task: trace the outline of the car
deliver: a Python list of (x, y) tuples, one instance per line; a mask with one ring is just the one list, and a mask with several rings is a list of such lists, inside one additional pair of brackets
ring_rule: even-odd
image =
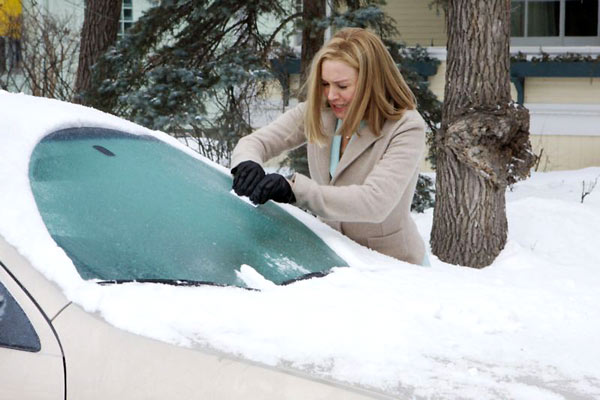
[[(124, 285), (167, 286), (182, 292), (198, 286), (235, 292), (261, 289), (250, 279), (258, 277), (270, 285), (287, 285), (328, 274), (333, 268), (344, 268), (348, 263), (302, 222), (281, 207), (272, 203), (257, 208), (230, 192), (231, 178), (227, 170), (201, 158), (164, 133), (152, 131), (96, 110), (62, 102), (0, 91), (0, 172), (0, 293), (0, 399), (240, 399), (354, 399), (391, 398), (383, 393), (318, 377), (292, 368), (266, 365), (206, 346), (181, 346), (118, 328), (79, 298), (80, 294)], [(129, 298), (117, 299), (124, 308)]]

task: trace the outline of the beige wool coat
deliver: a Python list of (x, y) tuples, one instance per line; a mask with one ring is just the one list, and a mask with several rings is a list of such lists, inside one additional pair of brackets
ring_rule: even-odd
[[(331, 110), (327, 109), (322, 112), (324, 132), (330, 137), (325, 145), (307, 143), (307, 149), (310, 178), (298, 173), (291, 178), (292, 189), (296, 198), (296, 205), (309, 210), (321, 218), (324, 222), (360, 244), (392, 257), (415, 264), (421, 264), (424, 258), (425, 250), (424, 244), (410, 215), (410, 208), (419, 173), (418, 167), (425, 149), (425, 123), (417, 111), (408, 109), (400, 120), (389, 120), (384, 123), (380, 136), (375, 136), (366, 123), (348, 144), (339, 162), (334, 177), (329, 175), (331, 144), (337, 119)], [(295, 148), (307, 142), (304, 127), (305, 103), (301, 103), (283, 114), (268, 125), (241, 139), (233, 151), (232, 167), (248, 159), (261, 164), (287, 150)]]

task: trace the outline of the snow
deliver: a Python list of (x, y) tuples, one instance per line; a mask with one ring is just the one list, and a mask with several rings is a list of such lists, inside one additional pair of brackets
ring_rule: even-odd
[[(449, 265), (432, 256), (430, 269), (396, 261), (359, 246), (288, 204), (283, 207), (308, 225), (349, 262), (350, 268), (338, 268), (325, 277), (301, 281), (284, 287), (271, 284), (249, 265), (240, 266), (239, 277), (259, 290), (253, 291), (227, 287), (180, 287), (138, 283), (104, 286), (82, 280), (69, 259), (48, 235), (35, 204), (28, 180), (28, 161), (35, 144), (46, 134), (61, 128), (80, 126), (101, 126), (141, 134), (151, 134), (198, 158), (196, 154), (162, 132), (153, 132), (109, 115), (84, 107), (0, 91), (0, 234), (32, 262), (35, 267), (61, 287), (69, 299), (121, 329), (183, 346), (211, 348), (266, 364), (298, 368), (321, 376), (374, 388), (402, 398), (421, 399), (600, 399), (600, 226), (600, 187), (581, 201), (582, 185), (600, 176), (600, 168), (532, 174), (531, 178), (515, 185), (506, 193), (509, 236), (506, 247), (490, 267), (478, 270)], [(432, 221), (432, 210), (413, 216), (424, 239), (428, 242)]]

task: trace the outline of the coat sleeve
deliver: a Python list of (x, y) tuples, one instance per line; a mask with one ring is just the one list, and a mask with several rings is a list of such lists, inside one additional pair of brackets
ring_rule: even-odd
[(392, 137), (384, 154), (369, 173), (362, 184), (343, 186), (334, 186), (320, 185), (302, 174), (295, 174), (292, 187), (297, 200), (296, 204), (301, 207), (309, 209), (323, 219), (345, 222), (359, 222), (380, 223), (385, 220), (400, 201), (416, 173), (425, 148), (425, 125), (423, 120), (416, 112), (412, 112), (410, 117), (398, 122), (391, 132)]
[(249, 160), (262, 164), (270, 159), (279, 155), (285, 151), (293, 149), (301, 145), (306, 142), (306, 137), (304, 133), (304, 119), (305, 103), (300, 103), (296, 107), (292, 108), (280, 116), (271, 123), (240, 139), (233, 152), (231, 163), (232, 168), (244, 161)]

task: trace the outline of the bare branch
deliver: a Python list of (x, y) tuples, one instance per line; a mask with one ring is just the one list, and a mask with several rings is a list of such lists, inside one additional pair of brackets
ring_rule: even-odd
[(596, 186), (599, 178), (600, 178), (600, 176), (597, 176), (594, 181), (587, 184), (585, 180), (582, 183), (582, 188), (581, 203), (583, 203), (586, 196), (587, 196), (592, 193), (592, 192)]
[(44, 13), (37, 7), (24, 4), (21, 19), (14, 22), (14, 29), (19, 29), (18, 34), (13, 36), (18, 42), (19, 62), (9, 62), (4, 72), (0, 72), (0, 86), (10, 91), (23, 92), (35, 95), (64, 100), (70, 100), (73, 92), (73, 82), (79, 48), (78, 33), (71, 29), (72, 23), (69, 17), (59, 17)]

